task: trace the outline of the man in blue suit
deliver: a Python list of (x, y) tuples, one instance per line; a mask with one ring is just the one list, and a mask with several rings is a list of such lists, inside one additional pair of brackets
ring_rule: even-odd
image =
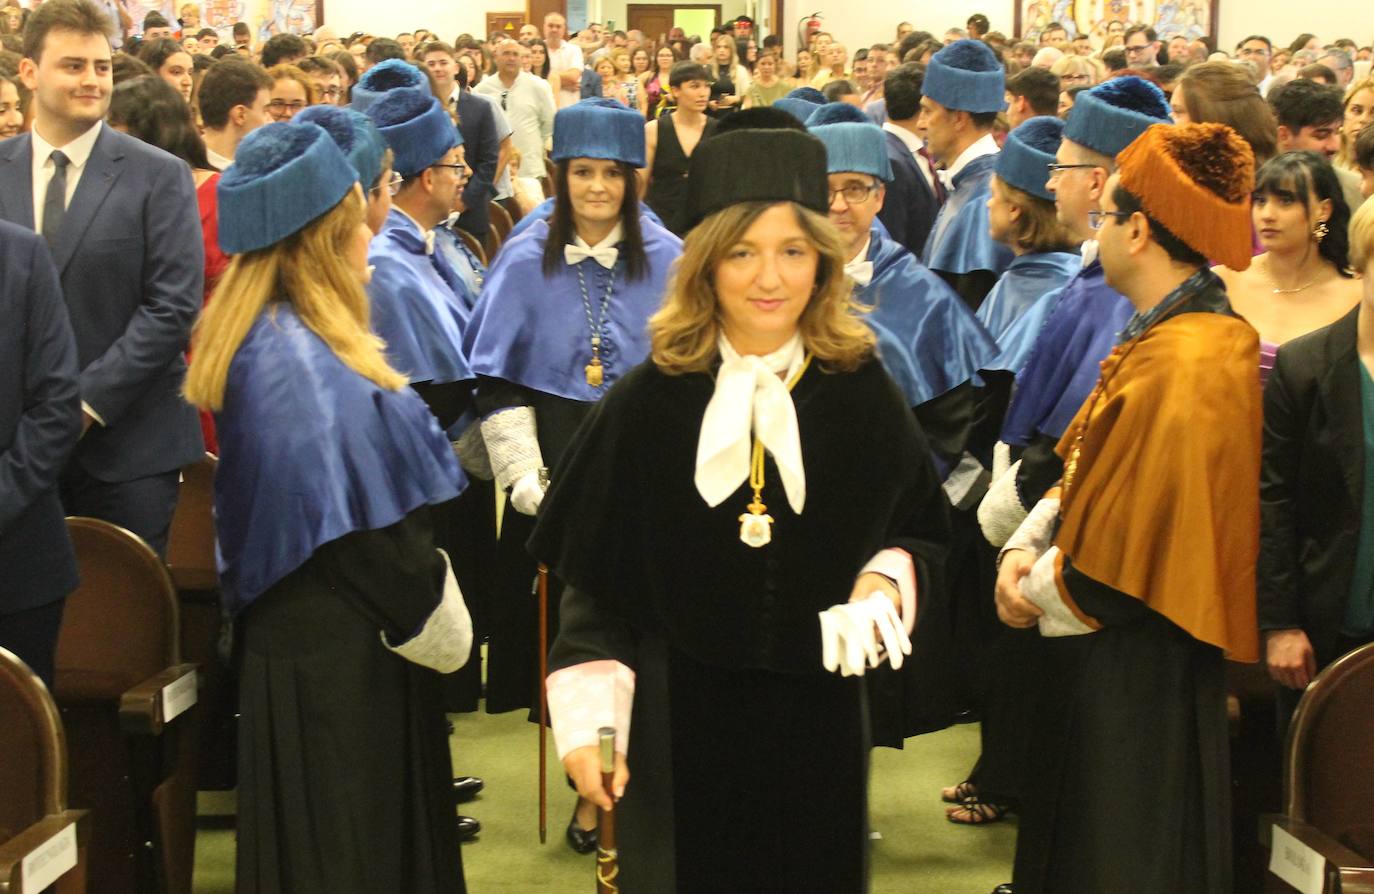
[(33, 12), (25, 32), (20, 77), (33, 93), (34, 131), (0, 143), (0, 218), (43, 234), (57, 269), (76, 342), (83, 435), (61, 476), (60, 495), (67, 514), (101, 517), (135, 532), (162, 554), (176, 498), (179, 468), (199, 458), (203, 449), (196, 412), (180, 397), (188, 335), (203, 298), (203, 249), (193, 182), (188, 166), (172, 156), (104, 125), (112, 88), (108, 18), (91, 0), (52, 0)]
[(58, 492), (58, 479), (81, 433), (81, 416), (76, 349), (56, 273), (42, 238), (20, 227), (0, 220), (0, 647), (17, 654), (48, 684), (52, 683), (53, 661), (64, 598), (77, 585), (77, 570)]

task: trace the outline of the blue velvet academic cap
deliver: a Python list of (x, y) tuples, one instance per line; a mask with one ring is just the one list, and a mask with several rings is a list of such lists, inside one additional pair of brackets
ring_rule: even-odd
[(351, 107), (360, 112), (365, 112), (388, 92), (398, 89), (408, 89), (428, 92), (428, 81), (425, 75), (413, 64), (404, 60), (394, 58), (385, 60), (375, 65), (363, 73), (351, 91)]
[(1011, 131), (997, 159), (995, 171), (1001, 180), (1018, 189), (1052, 202), (1055, 195), (1046, 188), (1049, 176), (1048, 165), (1054, 163), (1065, 125), (1060, 119), (1050, 116), (1038, 116), (1027, 120)]
[(851, 172), (871, 175), (887, 183), (892, 181), (893, 175), (886, 149), (886, 137), (881, 128), (866, 119), (864, 123), (844, 122), (809, 126), (809, 131), (825, 145), (827, 156), (827, 172), (831, 174)]
[(849, 103), (841, 102), (829, 102), (815, 109), (805, 122), (810, 129), (819, 126), (844, 122), (855, 123), (873, 123), (863, 110)]
[(252, 131), (238, 146), (233, 163), (223, 173), (217, 186), (219, 241), (222, 252), (232, 255), (266, 248), (297, 232), (338, 204), (358, 179), (356, 171), (326, 131), (316, 125), (273, 122)]
[(291, 124), (314, 124), (324, 129), (344, 153), (357, 172), (359, 180), (365, 190), (375, 187), (380, 176), (387, 145), (380, 132), (367, 116), (353, 109), (321, 104), (306, 108), (291, 119)]
[(1135, 76), (1124, 76), (1114, 78), (1078, 94), (1066, 124), (1064, 138), (1113, 159), (1152, 125), (1171, 122), (1171, 110), (1165, 94), (1154, 84)]
[(645, 124), (643, 116), (614, 100), (603, 98), (588, 98), (558, 111), (555, 117), (551, 159), (560, 162), (575, 158), (608, 159), (627, 163), (640, 169), (646, 165)]
[(790, 96), (774, 101), (770, 108), (777, 109), (793, 116), (800, 123), (805, 124), (811, 114), (821, 105), (802, 98), (794, 98)]
[(1005, 109), (1005, 74), (1002, 66), (990, 48), (980, 40), (963, 39), (955, 41), (933, 55), (926, 70), (922, 88), (922, 94), (948, 109), (978, 113), (997, 112)]
[(404, 176), (412, 176), (439, 162), (449, 150), (462, 144), (462, 137), (452, 119), (437, 100), (427, 93), (404, 89), (392, 91), (369, 108), (367, 113), (393, 152), (393, 169)]
[(825, 95), (818, 88), (803, 85), (788, 92), (784, 98), (789, 99), (801, 99), (817, 105), (822, 105), (826, 103)]

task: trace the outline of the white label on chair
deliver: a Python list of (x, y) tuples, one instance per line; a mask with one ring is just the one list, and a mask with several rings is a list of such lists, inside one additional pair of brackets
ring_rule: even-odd
[(40, 891), (51, 885), (65, 873), (76, 866), (78, 853), (75, 823), (70, 823), (30, 853), (22, 861), (21, 872), (25, 890)]
[(1325, 879), (1325, 859), (1319, 853), (1276, 824), (1273, 829), (1269, 871), (1304, 894), (1323, 894)]
[(173, 682), (164, 686), (162, 690), (163, 714), (163, 723), (169, 722), (197, 703), (197, 670), (190, 670)]

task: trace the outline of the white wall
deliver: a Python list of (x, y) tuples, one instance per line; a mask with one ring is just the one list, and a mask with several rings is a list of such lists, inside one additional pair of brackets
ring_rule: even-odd
[[(785, 36), (787, 53), (795, 53), (797, 23), (802, 16), (819, 9), (826, 29), (850, 49), (892, 40), (897, 22), (906, 20), (938, 36), (951, 27), (963, 27), (969, 15), (979, 11), (989, 17), (993, 29), (1012, 35), (1014, 0), (944, 0), (940, 3), (905, 6), (886, 0), (851, 0), (848, 4), (831, 0), (794, 0), (787, 4), (789, 21), (776, 24), (773, 30)], [(1364, 14), (1362, 6), (1329, 0), (1308, 4), (1282, 0), (1220, 0), (1220, 46), (1228, 50), (1249, 33), (1264, 33), (1276, 42), (1286, 44), (1303, 31), (1316, 33), (1324, 42), (1347, 36), (1364, 45), (1374, 41), (1374, 15)], [(479, 36), (485, 28), (485, 13), (510, 11), (522, 8), (521, 0), (470, 0), (442, 4), (403, 0), (381, 4), (373, 0), (326, 0), (325, 21), (343, 34), (358, 30), (386, 36), (418, 26), (430, 27), (448, 41), (464, 31)], [(589, 13), (598, 21), (614, 20), (621, 29), (626, 24), (626, 0), (588, 0)], [(754, 0), (721, 0), (723, 20), (746, 13), (758, 20), (768, 4)], [(672, 0), (635, 0), (671, 5)]]

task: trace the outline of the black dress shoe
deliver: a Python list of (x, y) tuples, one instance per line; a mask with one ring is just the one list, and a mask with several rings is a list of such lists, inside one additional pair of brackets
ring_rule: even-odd
[(453, 789), (456, 803), (461, 804), (472, 800), (484, 787), (484, 781), (480, 778), (473, 776), (462, 776), (453, 778)]
[(458, 815), (457, 818), (458, 833), (460, 842), (464, 842), (472, 840), (481, 832), (481, 825), (479, 821), (470, 816)]
[(1012, 883), (1004, 883), (999, 885), (993, 890), (992, 894), (1014, 894), (1014, 889)]
[(566, 832), (566, 838), (570, 847), (578, 854), (589, 854), (595, 851), (598, 845), (598, 830), (594, 828), (590, 830), (584, 830), (577, 824), (577, 812), (575, 808)]

